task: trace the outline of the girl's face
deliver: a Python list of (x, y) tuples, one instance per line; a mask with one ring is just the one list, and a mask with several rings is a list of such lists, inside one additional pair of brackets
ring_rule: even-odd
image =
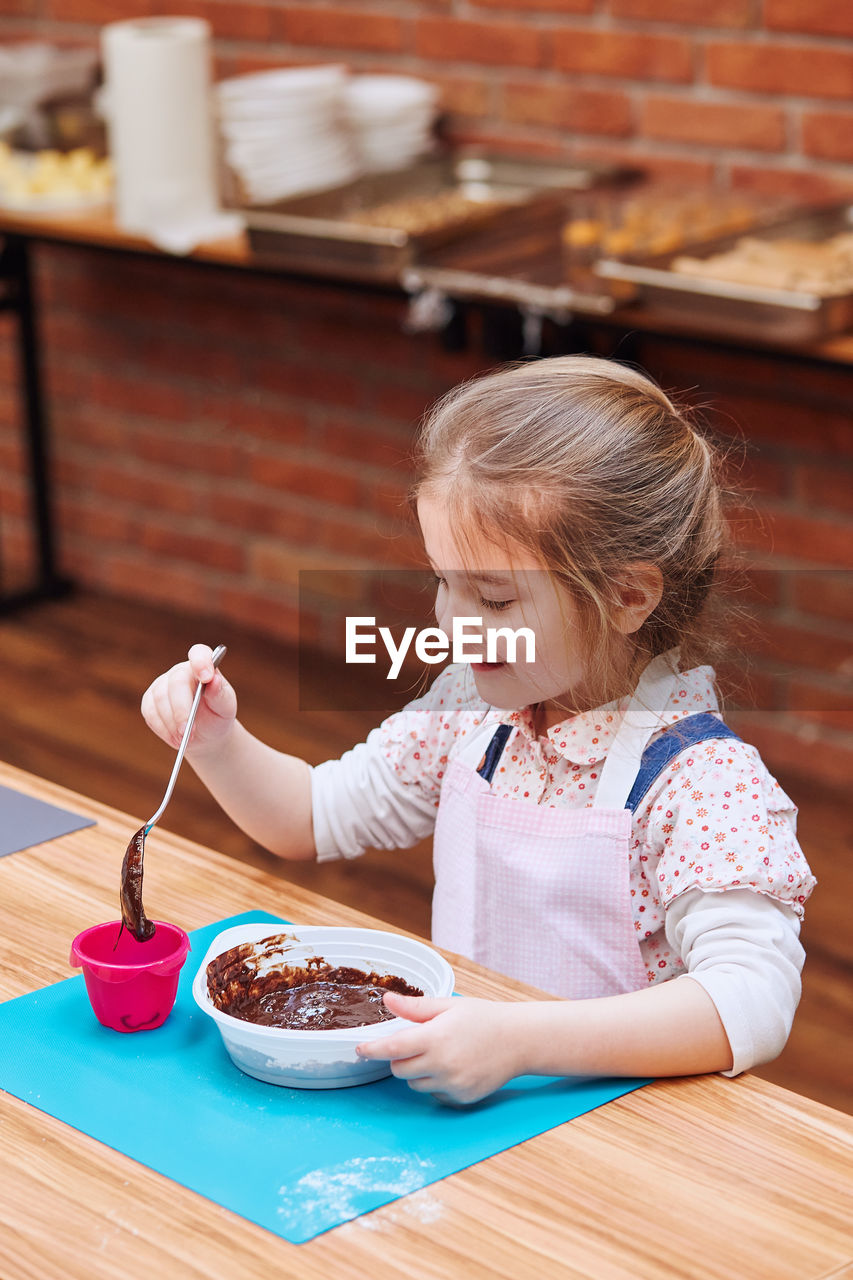
[[(441, 502), (422, 495), (418, 501), (418, 513), (427, 554), (436, 576), (438, 586), (435, 610), (439, 627), (451, 637), (454, 617), (481, 617), (483, 628), (531, 629), (535, 637), (535, 661), (527, 662), (524, 640), (519, 640), (514, 661), (509, 661), (507, 640), (496, 637), (498, 661), (470, 663), (479, 694), (486, 702), (501, 709), (518, 709), (534, 703), (543, 704), (544, 726), (558, 723), (569, 713), (597, 705), (585, 697), (583, 690), (585, 670), (580, 650), (580, 633), (577, 610), (569, 595), (527, 550), (514, 543), (501, 545), (479, 536), (459, 548)], [(468, 643), (468, 648), (475, 652), (478, 646)]]

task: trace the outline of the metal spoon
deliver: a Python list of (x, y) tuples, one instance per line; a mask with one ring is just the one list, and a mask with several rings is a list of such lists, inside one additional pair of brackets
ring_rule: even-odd
[[(145, 915), (142, 898), (143, 862), (145, 838), (162, 815), (171, 797), (189, 739), (203, 691), (204, 685), (199, 682), (166, 791), (160, 806), (148, 822), (135, 833), (128, 845), (122, 865), (120, 898), (122, 922), (116, 942), (116, 947), (125, 926), (138, 941), (147, 941), (154, 935), (155, 926)], [(226, 653), (226, 647), (220, 645), (213, 651), (212, 664), (216, 669)]]
[[(143, 838), (147, 835), (162, 815), (171, 797), (184, 756), (196, 716), (204, 687), (204, 683), (200, 682), (197, 686), (187, 722), (164, 797), (159, 807), (143, 828)], [(227, 651), (227, 647), (219, 644), (213, 652), (211, 660), (213, 666), (216, 670)]]

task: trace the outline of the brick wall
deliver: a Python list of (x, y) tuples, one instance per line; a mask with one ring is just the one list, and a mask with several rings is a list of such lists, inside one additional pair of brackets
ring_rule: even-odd
[(356, 70), (400, 70), (433, 79), (441, 86), (449, 133), (456, 138), (554, 155), (630, 158), (674, 177), (803, 194), (853, 183), (853, 7), (845, 0), (403, 0), (349, 0), (345, 3), (239, 0), (5, 0), (0, 7), (0, 40), (39, 35), (66, 41), (95, 42), (101, 23), (125, 17), (169, 11), (204, 15), (215, 33), (218, 75), (277, 65), (344, 59)]
[[(401, 515), (408, 478), (405, 460), (415, 422), (434, 397), (488, 362), (476, 341), (467, 352), (445, 353), (434, 338), (404, 335), (402, 298), (74, 249), (41, 249), (38, 256), (49, 413), (55, 446), (62, 560), (77, 580), (100, 589), (237, 619), (287, 640), (297, 634), (297, 570), (416, 564), (417, 544)], [(449, 130), (453, 136), (549, 154), (632, 158), (668, 174), (770, 190), (813, 192), (853, 182), (853, 8), (835, 0), (408, 0), (404, 3), (229, 3), (211, 0), (3, 0), (0, 40), (36, 35), (93, 42), (103, 21), (155, 11), (201, 12), (213, 22), (220, 74), (271, 65), (345, 58), (356, 69), (401, 69), (434, 78), (442, 86)], [(850, 370), (647, 338), (632, 353), (669, 387), (691, 387), (716, 406), (715, 423), (723, 433), (742, 430), (748, 442), (739, 478), (753, 488), (753, 506), (738, 518), (739, 537), (766, 572), (750, 603), (759, 624), (730, 665), (737, 685), (745, 662), (758, 711), (749, 730), (770, 760), (845, 782), (853, 762), (850, 589), (853, 474)], [(8, 587), (27, 577), (26, 494), (10, 324), (0, 315), (0, 563)], [(325, 622), (320, 613), (306, 625), (322, 642)]]
[[(297, 571), (420, 566), (419, 544), (406, 517), (407, 457), (416, 421), (438, 394), (490, 363), (476, 335), (466, 352), (445, 352), (436, 337), (403, 333), (404, 300), (394, 295), (246, 275), (232, 270), (73, 248), (43, 248), (37, 254), (49, 411), (56, 463), (62, 561), (77, 581), (108, 592), (236, 620), (288, 641), (298, 634)], [(585, 347), (637, 360), (670, 389), (692, 388), (694, 400), (712, 406), (711, 423), (733, 446), (732, 477), (744, 494), (731, 509), (737, 537), (762, 573), (740, 590), (738, 604), (753, 616), (722, 668), (748, 716), (746, 731), (773, 763), (844, 783), (853, 764), (853, 619), (850, 585), (853, 562), (853, 370), (649, 335), (626, 349), (624, 336), (601, 325), (582, 336)], [(0, 553), (6, 580), (21, 579), (28, 563), (27, 506), (9, 323), (0, 334)], [(324, 588), (339, 599), (302, 616), (303, 639), (327, 644), (331, 617), (348, 604), (352, 574), (327, 574)]]
[(666, 387), (686, 389), (729, 457), (730, 524), (749, 571), (733, 580), (727, 626), (734, 650), (717, 665), (734, 704), (742, 709), (730, 719), (776, 768), (802, 772), (848, 785), (853, 765), (853, 394), (853, 369), (772, 354), (762, 355), (693, 342), (649, 337), (638, 340), (630, 354)]
[[(432, 400), (479, 365), (476, 357), (447, 357), (435, 343), (412, 340), (402, 332), (403, 297), (253, 277), (235, 271), (45, 247), (38, 255), (45, 376), (55, 457), (63, 558), (73, 576), (100, 589), (243, 619), (270, 634), (291, 639), (296, 635), (298, 570), (421, 566), (418, 541), (407, 521), (408, 457), (414, 424)], [(22, 580), (32, 563), (13, 353), (8, 342), (0, 348), (0, 502), (5, 579)]]

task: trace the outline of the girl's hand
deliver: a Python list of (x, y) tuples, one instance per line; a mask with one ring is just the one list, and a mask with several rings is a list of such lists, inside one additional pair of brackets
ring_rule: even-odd
[(493, 1092), (522, 1070), (517, 1043), (517, 1031), (512, 1011), (520, 1006), (477, 999), (438, 999), (405, 996), (388, 991), (383, 999), (390, 1012), (414, 1024), (384, 1039), (363, 1043), (356, 1051), (365, 1059), (390, 1060), (393, 1075), (407, 1082), (412, 1090), (434, 1094), (440, 1101), (453, 1104), (473, 1103)]
[(143, 696), (141, 706), (142, 715), (150, 728), (169, 745), (177, 749), (187, 722), (197, 683), (202, 682), (205, 686), (190, 740), (188, 755), (199, 754), (200, 749), (221, 745), (236, 720), (237, 700), (233, 689), (218, 669), (214, 669), (211, 662), (212, 652), (210, 647), (198, 644), (189, 649), (189, 661), (177, 664), (153, 681)]

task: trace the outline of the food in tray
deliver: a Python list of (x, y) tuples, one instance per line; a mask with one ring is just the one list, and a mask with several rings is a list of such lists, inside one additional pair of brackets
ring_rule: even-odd
[(457, 190), (446, 190), (435, 194), (405, 197), (352, 213), (348, 217), (348, 221), (361, 225), (400, 230), (414, 234), (421, 234), (448, 226), (500, 207), (504, 202), (492, 199), (474, 199)]
[(110, 197), (114, 183), (110, 159), (97, 157), (93, 149), (82, 147), (65, 153), (54, 150), (27, 152), (13, 150), (8, 144), (0, 141), (0, 206), (28, 211), (83, 208), (106, 202)]
[(753, 226), (765, 211), (758, 205), (739, 197), (707, 192), (674, 193), (667, 188), (654, 187), (626, 199), (605, 192), (597, 197), (583, 196), (573, 202), (570, 217), (563, 227), (563, 241), (569, 250), (590, 256), (606, 255), (612, 257), (673, 252), (699, 240), (741, 231)]
[[(211, 1000), (217, 1009), (241, 1020), (261, 1025), (304, 1031), (323, 1031), (365, 1026), (392, 1019), (393, 1015), (385, 1008), (382, 997), (387, 989), (406, 995), (423, 996), (423, 991), (394, 975), (367, 972), (351, 966), (333, 966), (320, 957), (312, 957), (303, 965), (282, 965), (260, 973), (247, 964), (255, 949), (249, 944), (242, 944), (222, 953), (207, 965), (207, 985)], [(260, 941), (258, 946), (275, 948), (282, 941), (279, 936)]]
[(801, 292), (824, 296), (843, 295), (853, 290), (853, 232), (843, 232), (825, 240), (816, 242), (791, 238), (765, 240), (754, 237), (742, 237), (732, 249), (703, 258), (684, 255), (675, 258), (671, 265), (673, 271), (693, 277), (772, 289)]

